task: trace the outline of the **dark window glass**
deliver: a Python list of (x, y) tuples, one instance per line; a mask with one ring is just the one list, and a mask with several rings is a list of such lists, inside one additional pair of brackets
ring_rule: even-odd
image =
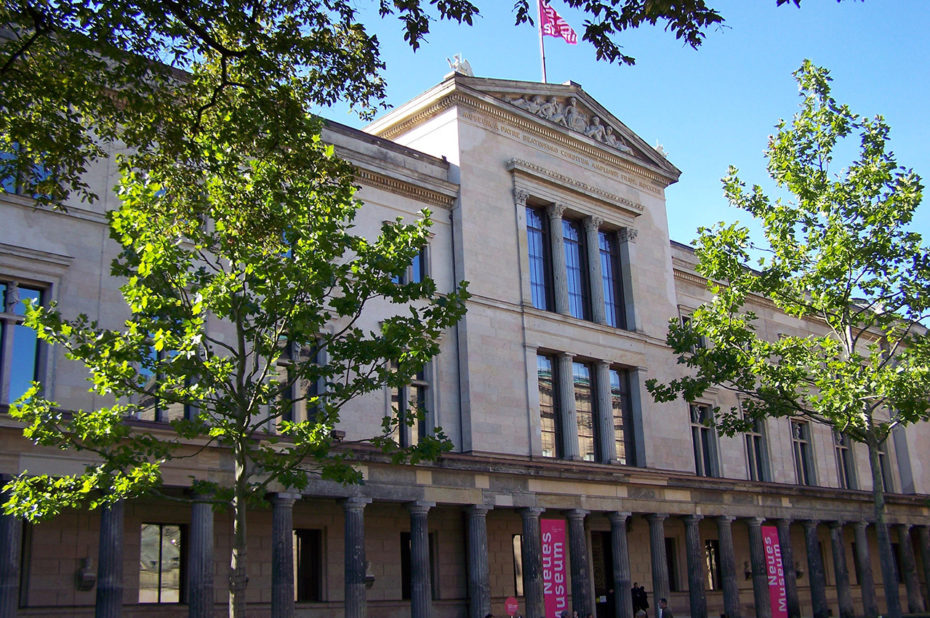
[(629, 385), (630, 381), (629, 372), (625, 370), (610, 369), (611, 403), (617, 461), (622, 464), (633, 463), (627, 459), (632, 457), (633, 452), (632, 445), (632, 430), (629, 420), (631, 416), (631, 406)]
[(715, 454), (715, 448), (712, 429), (709, 425), (711, 421), (711, 411), (708, 406), (700, 405), (692, 405), (690, 410), (694, 457), (697, 474), (701, 476), (718, 476)]
[(181, 525), (149, 523), (143, 523), (141, 529), (139, 588), (139, 603), (178, 603), (182, 601), (183, 584), (184, 546)]
[(813, 462), (810, 439), (810, 428), (807, 422), (792, 420), (791, 425), (793, 448), (797, 482), (801, 485), (815, 485)]
[(539, 406), (541, 421), (542, 447), (542, 454), (546, 457), (561, 457), (561, 449), (559, 437), (558, 404), (555, 389), (555, 381), (554, 362), (552, 358), (539, 355), (537, 359), (537, 365), (539, 396)]
[(769, 480), (767, 463), (767, 458), (765, 452), (765, 445), (764, 426), (761, 420), (756, 419), (753, 423), (752, 430), (745, 433), (749, 474), (750, 480), (757, 481), (765, 481)]
[(670, 592), (677, 592), (681, 590), (679, 579), (679, 567), (675, 539), (671, 537), (665, 537), (665, 548), (668, 570), (669, 588)]
[(563, 219), (563, 236), (566, 265), (566, 280), (568, 292), (569, 311), (572, 316), (581, 319), (589, 319), (587, 292), (587, 270), (580, 222)]
[(311, 602), (316, 601), (322, 601), (322, 582), (323, 562), (322, 531), (310, 529), (293, 530), (294, 569), (295, 585), (294, 589), (295, 601)]
[(834, 431), (834, 443), (837, 467), (839, 486), (844, 489), (857, 489), (857, 483), (850, 442), (847, 435)]
[[(9, 369), (9, 402), (14, 401), (24, 394), (30, 387), (32, 382), (38, 379), (38, 370), (39, 350), (37, 334), (34, 330), (22, 324), (20, 319), (16, 319), (15, 324), (12, 328), (12, 355), (13, 361)], [(41, 290), (20, 285), (15, 287), (9, 286), (10, 292), (14, 289), (18, 290), (18, 300), (13, 308), (13, 313), (17, 316), (24, 316), (27, 299), (35, 305), (42, 305), (42, 294)]]
[(894, 492), (894, 486), (892, 472), (888, 460), (885, 442), (878, 446), (878, 455), (883, 485), (884, 492)]
[(535, 308), (543, 310), (551, 310), (552, 306), (549, 250), (547, 238), (546, 220), (541, 210), (533, 208), (527, 208), (526, 212), (530, 278), (532, 303)]
[(591, 367), (582, 363), (573, 363), (573, 380), (579, 452), (582, 459), (586, 461), (597, 461), (595, 411), (593, 399), (594, 388), (593, 388)]
[(599, 231), (599, 245), (606, 320), (608, 325), (621, 328), (626, 328), (626, 322), (623, 293), (621, 265), (615, 235), (609, 232)]
[[(394, 431), (393, 439), (402, 447), (415, 446), (427, 432), (426, 416), (427, 392), (428, 384), (426, 377), (425, 370), (421, 368), (410, 383), (402, 388), (392, 387), (391, 392), (391, 404), (398, 417), (399, 422)], [(417, 420), (409, 420), (420, 415)], [(407, 423), (412, 421), (412, 425)]]

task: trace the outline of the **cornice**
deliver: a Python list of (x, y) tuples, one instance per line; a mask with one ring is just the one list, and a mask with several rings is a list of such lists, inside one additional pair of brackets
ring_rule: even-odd
[(356, 167), (355, 179), (362, 184), (406, 197), (412, 197), (418, 200), (443, 209), (453, 209), (456, 197), (437, 192), (387, 175)]

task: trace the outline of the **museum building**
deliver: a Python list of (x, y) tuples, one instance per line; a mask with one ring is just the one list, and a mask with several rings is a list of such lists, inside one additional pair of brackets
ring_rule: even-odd
[[(397, 466), (375, 449), (355, 452), (364, 483), (354, 487), (313, 479), (306, 491), (270, 494), (271, 509), (249, 513), (249, 616), (443, 617), (505, 615), (505, 599), (516, 598), (520, 616), (540, 618), (555, 583), (564, 585), (564, 608), (601, 617), (631, 618), (633, 583), (644, 585), (651, 617), (662, 597), (679, 616), (772, 616), (764, 531), (775, 528), (784, 572), (784, 611), (790, 616), (876, 616), (887, 611), (877, 554), (869, 469), (865, 448), (824, 426), (800, 420), (771, 419), (736, 437), (719, 436), (705, 421), (715, 408), (739, 405), (725, 389), (709, 390), (699, 404), (655, 404), (643, 386), (650, 377), (666, 383), (682, 371), (665, 341), (669, 318), (685, 320), (708, 296), (690, 247), (669, 240), (665, 190), (681, 172), (575, 83), (550, 84), (478, 78), (453, 72), (443, 82), (359, 131), (329, 122), (323, 136), (354, 167), (361, 201), (357, 231), (375, 235), (383, 220), (413, 219), (422, 208), (434, 212), (429, 247), (411, 267), (410, 277), (432, 277), (441, 291), (469, 281), (468, 313), (442, 340), (441, 350), (409, 386), (365, 396), (344, 408), (340, 428), (349, 442), (376, 434), (385, 415), (415, 399), (426, 408), (425, 423), (402, 429), (402, 444), (441, 427), (455, 447), (435, 462)], [(0, 616), (93, 615), (96, 602), (117, 603), (125, 616), (211, 615), (225, 611), (231, 518), (203, 504), (141, 499), (101, 512), (71, 512), (36, 526), (9, 516), (0, 517)], [(104, 160), (88, 171), (88, 181), (102, 197), (96, 204), (70, 203), (66, 212), (39, 209), (6, 178), (0, 198), (0, 327), (0, 412), (36, 378), (64, 409), (94, 408), (84, 369), (42, 345), (22, 323), (23, 301), (56, 302), (67, 317), (81, 313), (116, 328), (127, 313), (109, 265), (119, 248), (110, 240), (104, 213), (115, 206), (116, 165)], [(930, 465), (930, 425), (896, 428), (880, 455), (903, 608), (916, 614), (930, 598)], [(79, 454), (35, 447), (22, 437), (19, 424), (0, 413), (0, 474), (70, 473), (86, 463)], [(228, 453), (213, 449), (192, 460), (172, 461), (163, 473), (169, 489), (182, 496), (192, 477), (232, 475)], [(766, 298), (752, 300), (764, 337), (822, 331), (823, 325), (782, 315)], [(163, 417), (130, 420), (142, 431), (170, 432)], [(555, 551), (542, 534), (554, 521), (567, 535)], [(555, 560), (565, 567), (565, 582), (552, 582)]]

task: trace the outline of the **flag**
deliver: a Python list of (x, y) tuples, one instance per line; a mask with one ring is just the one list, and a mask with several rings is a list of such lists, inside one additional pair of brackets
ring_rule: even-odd
[(575, 32), (567, 22), (562, 18), (558, 14), (554, 9), (549, 6), (545, 0), (538, 0), (539, 4), (540, 28), (543, 36), (561, 37), (569, 44), (573, 45), (577, 44), (577, 36)]

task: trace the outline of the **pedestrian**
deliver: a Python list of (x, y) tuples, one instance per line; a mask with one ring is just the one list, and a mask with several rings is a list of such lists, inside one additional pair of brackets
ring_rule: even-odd
[(668, 609), (667, 600), (664, 598), (660, 598), (659, 602), (659, 606), (657, 610), (657, 618), (675, 618), (672, 610)]

